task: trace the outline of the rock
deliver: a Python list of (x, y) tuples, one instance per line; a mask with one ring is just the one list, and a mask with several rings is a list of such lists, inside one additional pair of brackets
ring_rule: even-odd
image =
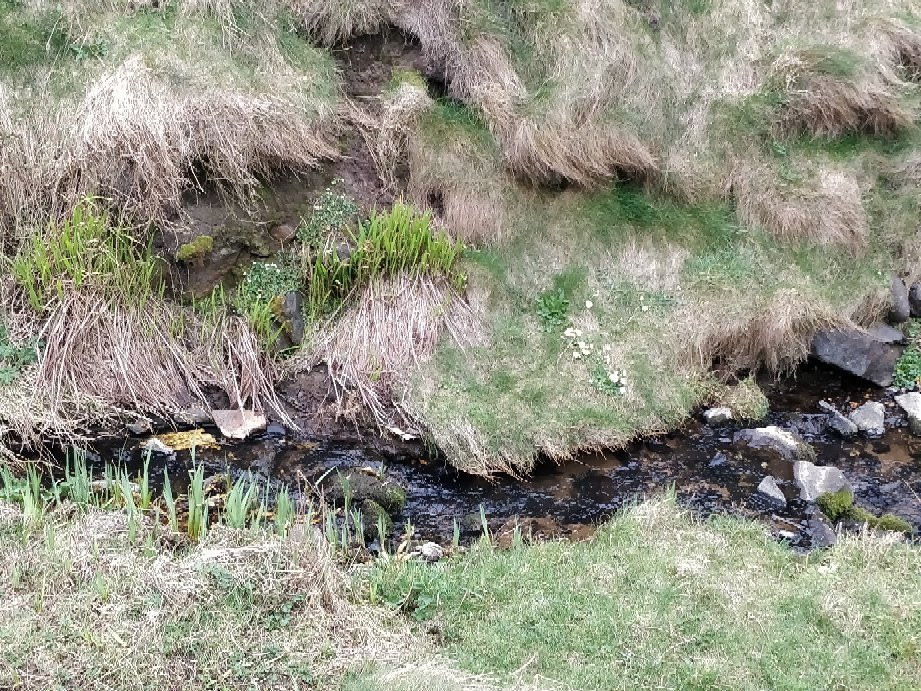
[(243, 410), (213, 410), (212, 415), (214, 421), (224, 436), (235, 439), (245, 439), (253, 433), (266, 428), (266, 418), (251, 411)]
[(849, 415), (850, 420), (857, 425), (858, 430), (862, 432), (869, 437), (880, 437), (885, 431), (885, 409), (882, 403), (870, 401), (860, 406)]
[(145, 419), (140, 419), (125, 426), (129, 433), (135, 436), (140, 436), (152, 432), (152, 427), (150, 421)]
[(789, 416), (787, 423), (792, 431), (804, 437), (813, 437), (821, 435), (828, 426), (828, 417), (822, 414), (806, 413), (794, 413)]
[(212, 421), (212, 417), (210, 413), (201, 407), (194, 407), (174, 413), (173, 416), (174, 421), (180, 424), (193, 425), (198, 426), (207, 424)]
[(354, 506), (359, 506), (370, 500), (374, 501), (390, 515), (399, 514), (405, 506), (406, 500), (406, 490), (392, 479), (378, 477), (355, 471), (342, 471), (341, 473), (330, 475), (321, 485), (326, 498), (339, 505), (344, 504), (347, 486), (350, 497), (350, 503)]
[(717, 407), (715, 408), (710, 408), (703, 413), (704, 420), (709, 425), (717, 425), (733, 420), (733, 414), (731, 409), (727, 407)]
[(141, 448), (146, 452), (164, 455), (174, 455), (174, 450), (159, 439), (154, 437), (146, 441)]
[(284, 438), (287, 433), (286, 429), (282, 424), (272, 423), (267, 426), (266, 431), (266, 436), (274, 438)]
[(834, 366), (883, 387), (891, 385), (895, 366), (903, 350), (898, 346), (876, 337), (870, 333), (855, 328), (821, 331), (813, 339), (812, 351), (816, 358), (823, 362)]
[(727, 465), (729, 459), (726, 454), (721, 452), (717, 452), (711, 459), (708, 464), (708, 467), (713, 468), (723, 467), (723, 466)]
[(274, 227), (270, 232), (272, 238), (280, 244), (284, 244), (293, 239), (296, 234), (295, 228), (289, 224), (281, 224)]
[[(379, 503), (372, 499), (366, 499), (361, 503), (362, 519), (364, 526), (366, 539), (381, 539), (385, 538), (392, 532), (393, 526), (393, 520), (387, 512)], [(379, 530), (383, 528), (383, 535), (379, 535)]]
[(794, 466), (794, 478), (801, 491), (800, 498), (805, 501), (814, 501), (823, 494), (838, 492), (842, 490), (852, 491), (851, 485), (841, 470), (832, 466), (818, 466), (808, 461), (795, 461)]
[(889, 320), (893, 323), (902, 323), (908, 320), (911, 313), (909, 295), (904, 283), (899, 277), (893, 274), (891, 279)]
[(443, 556), (444, 553), (442, 548), (437, 544), (433, 542), (424, 542), (420, 548), (420, 553), (425, 560), (431, 563), (439, 561)]
[(285, 295), (281, 308), (281, 311), (284, 322), (283, 326), (286, 334), (293, 345), (300, 345), (304, 337), (304, 323), (302, 301), (301, 293), (297, 291), (291, 291)]
[(781, 490), (778, 486), (773, 476), (765, 476), (758, 486), (757, 491), (758, 495), (768, 503), (780, 507), (785, 507), (787, 503), (785, 498)]
[(899, 329), (886, 324), (875, 324), (867, 329), (867, 334), (879, 342), (887, 344), (900, 344), (905, 342), (905, 334)]
[(737, 446), (745, 447), (757, 455), (768, 458), (779, 457), (785, 460), (793, 461), (806, 459), (815, 460), (815, 453), (811, 447), (797, 435), (791, 432), (775, 426), (768, 426), (763, 428), (746, 429), (736, 432), (733, 438), (733, 443)]
[(813, 548), (818, 549), (826, 548), (834, 545), (837, 541), (837, 534), (828, 518), (820, 510), (815, 510), (810, 517), (807, 526)]
[(786, 530), (779, 530), (777, 534), (780, 539), (786, 540), (791, 542), (795, 540), (799, 537), (798, 533), (792, 531)]
[(916, 317), (921, 317), (921, 282), (916, 282), (911, 285), (909, 292), (909, 303), (911, 316)]
[(910, 427), (913, 434), (921, 435), (921, 393), (914, 392), (903, 394), (895, 397), (895, 401), (905, 412), (908, 418)]
[(851, 420), (846, 417), (831, 404), (823, 400), (818, 403), (819, 407), (827, 413), (827, 425), (836, 432), (843, 438), (847, 439), (856, 435), (859, 431), (857, 425)]

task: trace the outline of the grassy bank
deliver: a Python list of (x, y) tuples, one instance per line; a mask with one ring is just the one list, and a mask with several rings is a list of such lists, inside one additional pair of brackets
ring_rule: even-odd
[[(865, 536), (844, 538), (831, 550), (801, 557), (768, 537), (759, 524), (722, 518), (700, 524), (681, 512), (671, 500), (657, 500), (630, 509), (605, 524), (591, 541), (547, 543), (499, 551), (483, 543), (462, 557), (433, 566), (417, 562), (378, 564), (364, 581), (372, 600), (403, 612), (435, 635), (449, 656), (470, 673), (485, 674), (511, 687), (592, 689), (649, 688), (688, 689), (819, 689), (842, 688), (907, 689), (919, 686), (921, 553), (916, 547)], [(372, 675), (354, 689), (376, 688)]]

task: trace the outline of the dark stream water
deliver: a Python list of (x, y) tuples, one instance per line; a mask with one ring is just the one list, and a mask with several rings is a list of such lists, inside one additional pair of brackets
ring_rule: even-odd
[[(245, 442), (223, 442), (217, 450), (200, 450), (197, 457), (212, 472), (248, 470), (274, 482), (304, 487), (305, 482), (370, 467), (378, 471), (384, 463), (386, 476), (407, 489), (407, 503), (396, 524), (411, 520), (418, 537), (449, 543), (456, 520), (465, 540), (479, 533), (481, 505), (492, 531), (507, 540), (516, 523), (524, 535), (581, 537), (591, 533), (592, 527), (628, 502), (660, 493), (674, 484), (680, 502), (703, 515), (722, 512), (761, 518), (779, 536), (800, 547), (809, 547), (812, 539), (806, 528), (810, 507), (798, 499), (798, 491), (792, 482), (791, 464), (784, 462), (770, 468), (732, 447), (732, 432), (747, 425), (736, 423), (710, 427), (695, 419), (671, 434), (633, 444), (623, 450), (585, 455), (564, 465), (542, 462), (528, 481), (504, 477), (489, 480), (460, 474), (434, 459), (388, 462), (368, 450), (294, 442), (282, 430)], [(816, 450), (819, 465), (830, 464), (841, 468), (854, 487), (857, 504), (876, 513), (891, 512), (921, 528), (921, 439), (911, 435), (889, 393), (822, 367), (806, 364), (795, 377), (765, 384), (771, 404), (771, 414), (757, 425), (773, 424), (798, 431)], [(845, 412), (868, 399), (884, 401), (887, 409), (887, 433), (881, 438), (844, 441), (825, 428), (817, 403), (824, 398)], [(141, 462), (140, 439), (102, 441), (96, 448), (96, 463), (119, 461), (138, 468)], [(789, 504), (781, 511), (764, 503), (755, 492), (760, 480), (769, 473), (779, 480)], [(152, 477), (161, 478), (164, 464), (180, 483), (191, 463), (188, 451), (171, 458), (154, 456)]]

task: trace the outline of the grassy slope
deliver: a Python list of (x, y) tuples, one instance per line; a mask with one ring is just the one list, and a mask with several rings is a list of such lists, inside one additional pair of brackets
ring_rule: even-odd
[[(914, 238), (915, 188), (893, 185), (881, 177), (866, 198), (873, 231), (858, 258), (845, 247), (823, 247), (775, 239), (774, 234), (739, 223), (729, 202), (684, 204), (628, 184), (595, 191), (539, 194), (506, 184), (504, 238), (470, 257), (470, 284), (485, 316), (486, 344), (463, 352), (446, 344), (437, 359), (416, 379), (415, 394), (434, 437), (453, 463), (474, 471), (507, 467), (527, 470), (534, 449), (559, 456), (576, 447), (621, 444), (638, 432), (652, 432), (676, 425), (697, 403), (727, 394), (708, 371), (712, 358), (743, 368), (762, 362), (786, 366), (804, 355), (811, 327), (849, 314), (859, 319), (864, 297), (876, 294), (887, 284), (889, 269), (901, 261), (902, 245)], [(431, 150), (464, 148), (473, 162), (489, 155), (488, 135), (442, 107), (424, 120), (424, 144)], [(872, 142), (857, 137), (848, 148), (811, 142), (815, 157), (836, 155), (851, 160), (875, 149)], [(623, 394), (603, 385), (604, 373), (615, 369), (628, 380)], [(592, 352), (573, 361), (572, 340), (592, 344)], [(581, 329), (582, 336), (564, 337), (567, 327)], [(902, 155), (902, 147), (894, 147), (890, 166)], [(555, 318), (546, 319), (548, 303)]]
[[(368, 580), (374, 599), (402, 607), (437, 630), (449, 656), (468, 671), (493, 675), (506, 682), (532, 682), (538, 687), (594, 690), (628, 688), (731, 689), (914, 688), (921, 684), (921, 554), (915, 546), (885, 544), (874, 538), (845, 538), (833, 549), (804, 558), (768, 538), (757, 524), (720, 518), (701, 525), (679, 512), (672, 501), (657, 501), (633, 507), (600, 529), (592, 541), (581, 543), (547, 543), (499, 551), (482, 544), (467, 555), (432, 567), (415, 562), (379, 565)], [(368, 681), (354, 688), (385, 688)]]

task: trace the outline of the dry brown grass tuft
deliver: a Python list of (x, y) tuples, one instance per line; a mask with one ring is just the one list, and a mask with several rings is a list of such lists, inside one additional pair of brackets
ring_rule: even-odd
[(289, 4), (308, 32), (324, 45), (334, 45), (355, 36), (376, 33), (387, 21), (391, 2), (387, 0), (290, 0)]
[(474, 342), (481, 330), (478, 321), (467, 303), (446, 281), (425, 276), (413, 277), (402, 275), (395, 278), (375, 281), (364, 290), (355, 304), (349, 306), (316, 340), (311, 357), (313, 362), (325, 362), (334, 381), (342, 392), (348, 389), (357, 389), (367, 410), (371, 412), (380, 426), (391, 424), (390, 401), (399, 406), (402, 387), (424, 361), (431, 357), (440, 338), (445, 335), (462, 346)]
[(733, 176), (738, 215), (743, 222), (753, 227), (766, 229), (782, 242), (791, 244), (806, 243), (824, 245), (842, 245), (856, 252), (865, 245), (868, 232), (868, 218), (862, 202), (862, 191), (858, 181), (848, 169), (828, 165), (820, 167), (804, 185), (801, 181), (793, 184), (782, 181), (779, 170), (768, 164), (758, 165), (751, 162), (740, 164)]
[(889, 57), (892, 62), (901, 67), (904, 71), (905, 78), (912, 81), (921, 81), (921, 29), (910, 26), (903, 21), (890, 20), (884, 24), (883, 31), (885, 36), (888, 40), (891, 53)]

